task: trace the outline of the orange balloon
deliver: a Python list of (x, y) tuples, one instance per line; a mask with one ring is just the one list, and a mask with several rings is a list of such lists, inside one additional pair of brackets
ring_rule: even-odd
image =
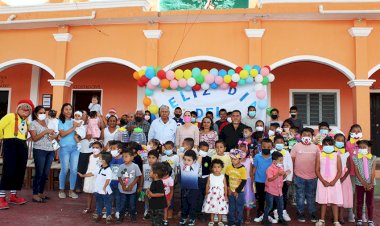
[(133, 74), (133, 78), (136, 80), (138, 80), (140, 77), (138, 72), (136, 70)]
[(143, 100), (144, 107), (145, 106), (149, 106), (151, 103), (151, 99), (149, 97), (145, 97)]
[(170, 83), (168, 79), (162, 79), (160, 83), (160, 85), (163, 89), (167, 89), (169, 87)]

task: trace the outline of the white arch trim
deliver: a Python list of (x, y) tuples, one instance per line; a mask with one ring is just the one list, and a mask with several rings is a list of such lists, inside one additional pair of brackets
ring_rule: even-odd
[(66, 80), (69, 81), (79, 72), (84, 69), (99, 63), (114, 63), (124, 65), (133, 69), (137, 71), (141, 68), (131, 62), (123, 59), (111, 57), (100, 57), (98, 58), (94, 58), (81, 63), (74, 67), (69, 71), (66, 74)]
[(290, 58), (283, 59), (274, 63), (270, 66), (272, 70), (281, 66), (295, 62), (308, 61), (324, 64), (328, 66), (332, 67), (344, 74), (350, 81), (355, 80), (355, 76), (353, 72), (343, 65), (329, 59), (317, 56), (309, 55), (297, 55), (299, 56), (288, 57)]
[(375, 73), (379, 70), (380, 70), (380, 64), (377, 65), (373, 67), (373, 68), (369, 70), (368, 74), (368, 78), (369, 78)]
[(29, 64), (37, 66), (43, 69), (48, 72), (51, 76), (55, 78), (55, 73), (51, 68), (44, 64), (40, 62), (34, 60), (22, 58), (18, 59), (10, 60), (0, 64), (0, 71), (2, 71), (10, 67), (20, 64)]
[(167, 71), (174, 68), (190, 63), (204, 61), (212, 62), (221, 64), (232, 68), (236, 68), (237, 66), (237, 65), (231, 62), (221, 58), (210, 56), (192, 56), (194, 57), (190, 57), (179, 60), (172, 63), (166, 66), (163, 70)]

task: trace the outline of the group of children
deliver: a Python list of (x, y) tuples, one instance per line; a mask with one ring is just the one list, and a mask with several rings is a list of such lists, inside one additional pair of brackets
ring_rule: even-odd
[[(332, 206), (334, 226), (340, 226), (344, 221), (344, 209), (349, 209), (349, 221), (353, 220), (354, 198), (356, 202), (356, 225), (363, 225), (362, 215), (365, 196), (369, 226), (373, 226), (373, 212), (376, 157), (371, 154), (371, 141), (363, 140), (360, 125), (352, 125), (347, 141), (343, 133), (335, 133), (324, 123), (320, 124), (319, 133), (314, 136), (314, 129), (303, 128), (298, 134), (298, 128), (288, 128), (285, 121), (282, 128), (272, 124), (265, 134), (263, 121), (257, 121), (254, 133), (251, 127), (245, 127), (243, 137), (229, 153), (225, 153), (226, 145), (221, 139), (215, 143), (215, 150), (209, 150), (208, 142), (200, 142), (198, 149), (194, 149), (194, 139), (185, 138), (180, 148), (176, 150), (173, 142), (169, 141), (162, 145), (155, 139), (148, 142), (147, 153), (141, 151), (141, 146), (135, 142), (122, 143), (117, 141), (109, 141), (105, 149), (99, 141), (92, 142), (93, 154), (90, 159), (88, 174), (78, 174), (85, 179), (84, 192), (89, 193), (88, 211), (91, 207), (91, 201), (94, 193), (96, 198), (96, 212), (93, 220), (100, 221), (104, 206), (106, 210), (106, 223), (112, 223), (112, 207), (114, 202), (116, 223), (122, 223), (125, 217), (129, 215), (132, 222), (137, 222), (136, 200), (144, 201), (144, 219), (151, 219), (153, 225), (168, 225), (168, 219), (172, 217), (175, 186), (179, 185), (181, 206), (179, 225), (195, 225), (196, 218), (203, 214), (210, 214), (209, 226), (215, 225), (222, 226), (227, 219), (229, 226), (251, 223), (251, 211), (256, 205), (257, 215), (253, 221), (270, 225), (274, 223), (285, 225), (291, 220), (287, 211), (288, 194), (295, 197), (298, 221), (305, 222), (305, 202), (311, 219), (318, 226), (324, 226), (327, 207)], [(320, 217), (317, 217), (316, 202), (321, 205)]]

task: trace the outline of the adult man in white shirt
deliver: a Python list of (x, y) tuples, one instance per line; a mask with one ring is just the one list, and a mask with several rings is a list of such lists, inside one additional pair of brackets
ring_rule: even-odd
[(177, 123), (173, 119), (169, 118), (169, 107), (165, 105), (162, 105), (159, 110), (159, 112), (160, 118), (157, 119), (152, 122), (148, 135), (148, 142), (152, 139), (156, 139), (160, 141), (161, 143), (165, 143), (167, 141), (171, 141), (175, 144), (175, 136), (177, 127)]

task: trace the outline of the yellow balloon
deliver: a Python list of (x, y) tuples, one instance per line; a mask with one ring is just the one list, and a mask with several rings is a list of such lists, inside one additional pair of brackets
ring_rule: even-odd
[(187, 68), (184, 72), (184, 78), (187, 80), (192, 77), (192, 71), (188, 69)]
[(150, 105), (149, 108), (149, 112), (150, 110), (151, 114), (157, 114), (159, 109), (157, 105)]
[(145, 76), (145, 70), (142, 70), (138, 71), (138, 73), (140, 77), (141, 78), (144, 74)]
[(177, 69), (175, 72), (175, 77), (178, 81), (179, 80), (184, 77), (183, 76), (184, 73), (182, 69)]
[(225, 75), (227, 76), (223, 76), (225, 77), (223, 78), (225, 83), (229, 84), (232, 80), (232, 77), (229, 75)]
[(240, 74), (240, 78), (245, 79), (248, 77), (248, 71), (246, 70), (241, 70), (239, 74)]
[(203, 69), (201, 72), (201, 75), (205, 77), (205, 76), (209, 74), (209, 71), (207, 69)]
[(258, 71), (256, 69), (252, 69), (250, 72), (250, 74), (252, 77), (256, 77), (258, 75)]

